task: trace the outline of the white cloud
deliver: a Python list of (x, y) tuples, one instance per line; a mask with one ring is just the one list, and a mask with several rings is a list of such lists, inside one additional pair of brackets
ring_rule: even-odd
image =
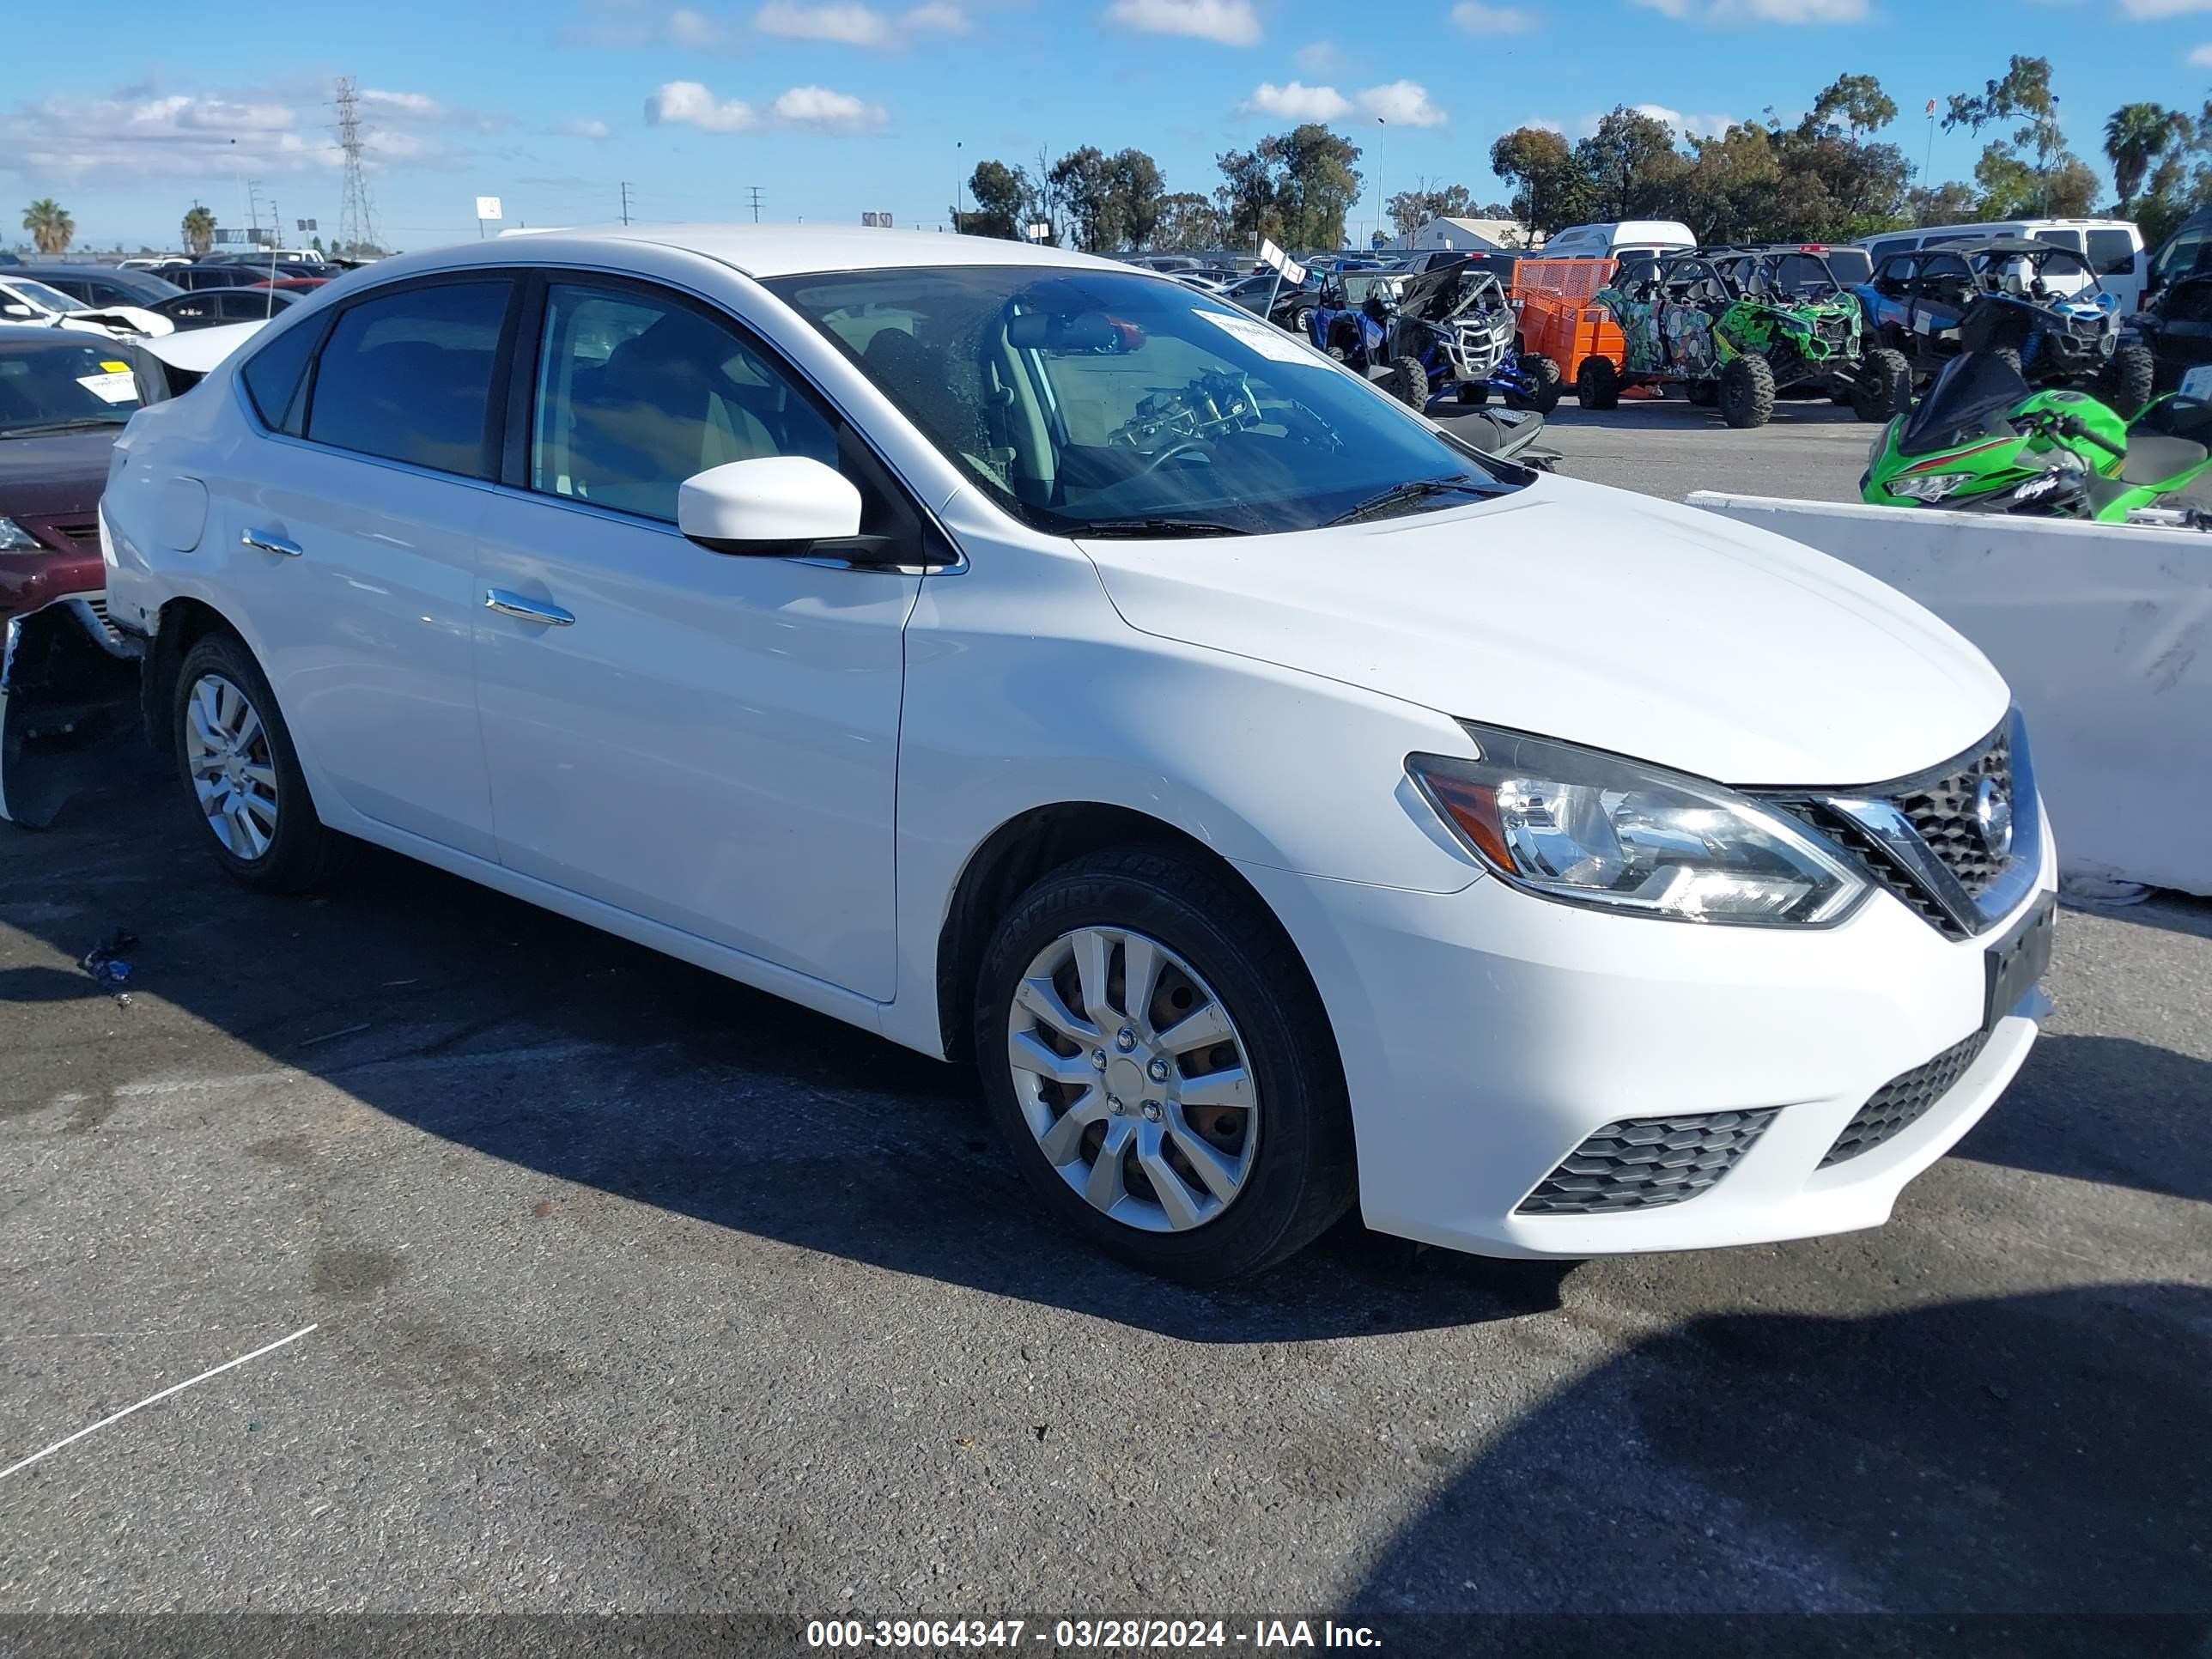
[[(1642, 103), (1628, 106), (1666, 125), (1678, 140), (1689, 136), (1717, 136), (1735, 124), (1736, 118), (1725, 113), (1686, 113), (1657, 103)], [(1586, 114), (1580, 118), (1579, 128), (1582, 137), (1594, 136), (1607, 112)], [(1528, 125), (1550, 125), (1546, 123), (1532, 123)]]
[(1449, 115), (1432, 103), (1425, 88), (1408, 79), (1361, 90), (1357, 95), (1357, 105), (1362, 114), (1380, 118), (1391, 125), (1426, 128), (1443, 125), (1449, 122)]
[(674, 45), (692, 49), (710, 49), (721, 44), (724, 34), (720, 25), (696, 10), (680, 7), (668, 15), (666, 27), (669, 39)]
[(904, 36), (920, 33), (965, 33), (970, 24), (963, 8), (947, 0), (933, 0), (910, 8), (896, 16), (862, 3), (801, 3), (797, 0), (771, 0), (755, 15), (755, 27), (763, 33), (786, 38), (815, 40), (867, 48), (889, 48), (901, 44)]
[(1250, 0), (1113, 0), (1103, 15), (1108, 21), (1142, 32), (1190, 36), (1243, 47), (1258, 43), (1262, 31)]
[(2212, 0), (2123, 0), (2123, 9), (2128, 16), (2139, 21), (2160, 19), (2212, 10)]
[(586, 118), (565, 119), (556, 124), (553, 130), (557, 135), (595, 141), (605, 140), (611, 136), (611, 131), (607, 123), (600, 119)]
[(750, 130), (760, 124), (759, 112), (740, 100), (719, 100), (701, 82), (686, 81), (665, 83), (645, 100), (645, 118), (647, 125), (689, 125), (708, 131), (730, 132)]
[(1299, 70), (1310, 74), (1325, 73), (1335, 67), (1340, 60), (1341, 53), (1334, 43), (1325, 40), (1313, 43), (1300, 48), (1292, 56)]
[(1268, 115), (1300, 122), (1330, 121), (1351, 112), (1353, 104), (1331, 86), (1308, 87), (1294, 80), (1282, 87), (1262, 82), (1240, 108), (1240, 113)]
[(671, 46), (694, 51), (718, 50), (731, 45), (728, 31), (717, 20), (691, 7), (678, 7), (663, 15), (648, 15), (641, 6), (620, 0), (600, 0), (586, 5), (586, 13), (596, 12), (600, 21), (574, 26), (561, 32), (562, 44), (593, 50), (620, 50)]
[(1452, 8), (1451, 19), (1462, 30), (1475, 35), (1525, 33), (1535, 27), (1536, 19), (1534, 13), (1518, 7), (1479, 3), (1477, 0), (1464, 0)]
[(773, 126), (854, 131), (879, 128), (888, 122), (888, 112), (883, 106), (848, 94), (811, 85), (790, 88), (777, 96), (764, 110), (739, 99), (720, 99), (700, 82), (672, 82), (660, 86), (645, 102), (647, 125), (684, 125), (713, 132), (732, 133)]
[(843, 131), (854, 131), (882, 127), (888, 121), (888, 113), (882, 106), (819, 87), (808, 86), (792, 88), (779, 95), (771, 108), (778, 123)]

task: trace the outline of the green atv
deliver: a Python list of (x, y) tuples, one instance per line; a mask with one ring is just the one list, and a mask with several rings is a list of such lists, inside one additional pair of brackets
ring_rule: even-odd
[(1613, 409), (1624, 386), (1682, 382), (1693, 405), (1718, 408), (1729, 427), (1761, 427), (1771, 419), (1778, 392), (1801, 387), (1827, 392), (1869, 422), (1886, 422), (1910, 404), (1911, 372), (1903, 354), (1881, 346), (1868, 350), (1859, 303), (1817, 251), (1723, 249), (1629, 262), (1596, 297), (1623, 330), (1626, 360), (1620, 366), (1600, 356), (1583, 362), (1577, 386), (1585, 409)]

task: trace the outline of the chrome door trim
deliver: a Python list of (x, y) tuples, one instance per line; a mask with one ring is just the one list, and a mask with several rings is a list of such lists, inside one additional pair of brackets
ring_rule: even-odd
[(297, 543), (272, 531), (249, 528), (241, 534), (241, 544), (246, 548), (290, 557), (301, 557), (304, 550)]

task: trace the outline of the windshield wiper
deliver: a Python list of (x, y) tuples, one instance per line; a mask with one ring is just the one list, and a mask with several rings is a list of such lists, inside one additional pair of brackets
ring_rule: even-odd
[(1078, 539), (1092, 537), (1112, 538), (1179, 538), (1208, 536), (1240, 536), (1253, 533), (1243, 527), (1214, 520), (1165, 517), (1099, 520), (1080, 527), (1073, 532)]
[(1386, 513), (1395, 507), (1440, 495), (1460, 494), (1488, 496), (1499, 493), (1499, 486), (1493, 481), (1464, 476), (1403, 482), (1362, 501), (1328, 522), (1331, 527), (1355, 522)]
[(9, 437), (40, 434), (75, 429), (120, 425), (126, 423), (127, 420), (118, 420), (108, 417), (85, 416), (46, 422), (0, 428), (0, 436)]

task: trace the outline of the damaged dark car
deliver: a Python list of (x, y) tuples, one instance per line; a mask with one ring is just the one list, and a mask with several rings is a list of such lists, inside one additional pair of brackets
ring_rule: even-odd
[(34, 829), (50, 823), (78, 781), (85, 752), (95, 741), (128, 723), (135, 710), (135, 666), (125, 641), (107, 625), (98, 513), (115, 439), (140, 403), (133, 368), (111, 342), (82, 333), (31, 327), (0, 327), (0, 820)]

